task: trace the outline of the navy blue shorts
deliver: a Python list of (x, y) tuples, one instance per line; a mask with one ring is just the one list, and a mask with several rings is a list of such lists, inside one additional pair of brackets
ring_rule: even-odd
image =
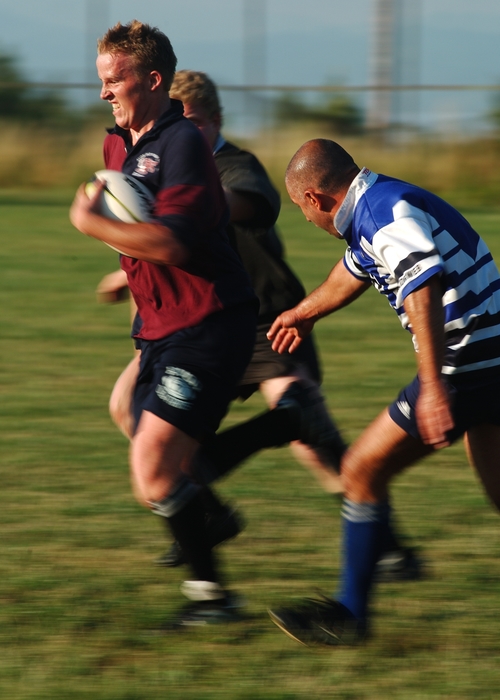
[[(471, 428), (477, 425), (487, 424), (500, 425), (500, 375), (495, 372), (487, 382), (483, 380), (479, 383), (475, 380), (468, 381), (464, 374), (456, 381), (448, 377), (445, 379), (450, 393), (452, 414), (455, 422), (455, 427), (446, 434), (452, 443)], [(420, 390), (420, 383), (418, 376), (401, 391), (398, 397), (389, 407), (389, 414), (393, 421), (409, 434), (417, 439), (421, 439), (416, 423), (415, 408)]]
[(141, 357), (139, 374), (135, 388), (133, 404), (136, 426), (143, 410), (149, 411), (201, 442), (216, 431), (231, 402), (237, 395), (237, 385), (252, 355), (256, 330), (256, 312), (254, 304), (244, 304), (210, 315), (199, 325), (181, 330), (163, 339), (151, 341), (141, 340)]

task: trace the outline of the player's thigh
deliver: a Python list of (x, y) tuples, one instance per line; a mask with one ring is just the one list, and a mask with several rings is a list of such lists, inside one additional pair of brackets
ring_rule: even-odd
[(492, 424), (483, 424), (469, 429), (463, 438), (469, 460), (471, 464), (476, 470), (483, 484), (488, 496), (496, 507), (500, 510), (500, 427)]
[(375, 502), (386, 499), (388, 495), (387, 488), (391, 478), (415, 462), (433, 451), (432, 447), (424, 445), (423, 442), (411, 436), (392, 420), (386, 408), (363, 432), (347, 451), (343, 458), (341, 468), (346, 497), (356, 502)]
[(168, 496), (182, 478), (185, 473), (189, 473), (190, 467), (194, 454), (199, 446), (199, 442), (175, 426), (167, 422), (155, 414), (148, 411), (143, 411), (134, 436), (131, 447), (131, 467), (134, 479), (142, 495), (144, 500), (160, 500)]
[(140, 354), (137, 354), (131, 361), (123, 371), (116, 381), (111, 394), (109, 402), (109, 409), (112, 419), (121, 427), (122, 423), (128, 419), (131, 424), (133, 424), (133, 412), (132, 408), (133, 402), (133, 396), (139, 370), (140, 358)]

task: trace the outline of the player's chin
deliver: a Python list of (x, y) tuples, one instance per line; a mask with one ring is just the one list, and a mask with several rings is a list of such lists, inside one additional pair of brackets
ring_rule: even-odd
[(113, 111), (113, 116), (115, 120), (116, 125), (123, 129), (128, 130), (130, 126), (128, 122), (128, 120), (124, 114), (118, 109), (119, 110)]

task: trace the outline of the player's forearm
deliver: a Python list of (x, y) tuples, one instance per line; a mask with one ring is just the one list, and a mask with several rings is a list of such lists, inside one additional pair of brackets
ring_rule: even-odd
[(454, 420), (451, 408), (449, 394), (441, 374), (445, 350), (444, 321), (441, 290), (438, 277), (435, 276), (405, 299), (405, 308), (417, 340), (418, 351), (417, 355), (420, 383), (420, 391), (416, 408), (416, 415), (420, 436), (424, 443), (440, 448), (450, 445), (449, 432), (454, 427)]
[(131, 224), (110, 220), (93, 213), (89, 212), (86, 219), (84, 228), (79, 228), (83, 233), (102, 241), (119, 250), (128, 256), (156, 264), (169, 265), (181, 265), (187, 262), (189, 255), (188, 249), (176, 239), (175, 234), (167, 227), (154, 223), (135, 223)]
[(341, 260), (337, 263), (324, 283), (305, 298), (296, 308), (301, 318), (315, 321), (348, 305), (362, 294), (372, 285), (368, 282), (362, 282), (349, 273)]
[(444, 331), (444, 314), (442, 304), (442, 295), (438, 277), (434, 276), (422, 286), (407, 296), (404, 303), (405, 310), (409, 318), (412, 331), (415, 335), (418, 349), (417, 358), (421, 383), (433, 383), (441, 381), (441, 374), (444, 357), (445, 342)]

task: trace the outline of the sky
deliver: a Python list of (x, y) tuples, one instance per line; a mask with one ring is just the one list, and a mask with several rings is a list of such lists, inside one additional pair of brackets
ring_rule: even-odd
[[(16, 55), (27, 79), (72, 82), (85, 81), (89, 76), (89, 33), (88, 8), (95, 8), (89, 27), (98, 34), (117, 21), (126, 22), (135, 17), (159, 27), (171, 40), (178, 58), (178, 67), (205, 71), (221, 85), (236, 85), (245, 83), (243, 52), (244, 0), (140, 0), (58, 0), (0, 0), (0, 52)], [(257, 0), (266, 5), (265, 38), (265, 82), (274, 85), (321, 85), (334, 82), (350, 86), (367, 84), (370, 79), (370, 68), (375, 0)], [(494, 0), (421, 0), (421, 30), (416, 43), (420, 48), (419, 82), (425, 84), (500, 84), (500, 1)], [(491, 93), (447, 93), (440, 96), (423, 95), (424, 112), (432, 107), (435, 119), (471, 121), (477, 120), (491, 98)]]

